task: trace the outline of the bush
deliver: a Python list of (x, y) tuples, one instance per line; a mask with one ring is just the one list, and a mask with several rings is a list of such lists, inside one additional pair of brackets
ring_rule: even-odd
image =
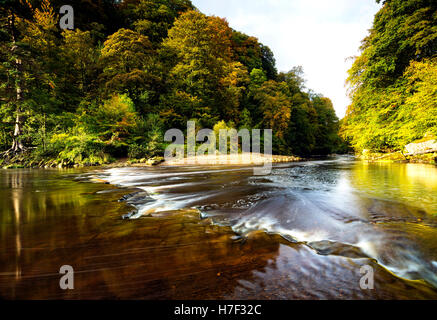
[(112, 160), (109, 155), (105, 154), (104, 151), (106, 144), (97, 137), (98, 136), (88, 134), (84, 131), (79, 129), (75, 132), (70, 134), (66, 133), (54, 134), (50, 140), (50, 149), (60, 151), (56, 159), (58, 163), (65, 163), (70, 165), (74, 164), (89, 165), (99, 165), (110, 162)]
[[(129, 158), (134, 159), (140, 159), (146, 157), (151, 157), (162, 156), (164, 152), (164, 143), (163, 124), (161, 118), (156, 114), (148, 114), (146, 119), (142, 119), (137, 122), (138, 124), (137, 129), (133, 138), (133, 144), (129, 150)], [(135, 156), (131, 158), (131, 154)]]
[(128, 152), (129, 159), (139, 159), (146, 158), (148, 154), (148, 151), (146, 147), (142, 145), (135, 144), (131, 144), (129, 147), (129, 151)]

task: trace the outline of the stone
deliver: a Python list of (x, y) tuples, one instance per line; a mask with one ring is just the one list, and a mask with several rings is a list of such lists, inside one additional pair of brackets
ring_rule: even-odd
[(407, 153), (407, 155), (413, 155), (418, 154), (429, 153), (437, 151), (437, 140), (433, 139), (435, 140), (430, 140), (418, 143), (411, 143), (405, 146), (405, 149)]
[(165, 160), (162, 158), (152, 158), (147, 160), (146, 164), (150, 166), (155, 166), (163, 162)]

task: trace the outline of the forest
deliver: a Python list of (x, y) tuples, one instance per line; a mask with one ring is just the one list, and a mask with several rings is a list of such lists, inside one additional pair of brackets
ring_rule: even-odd
[(410, 143), (436, 139), (437, 131), (437, 2), (433, 0), (387, 0), (382, 2), (383, 6), (375, 16), (373, 25), (368, 36), (362, 41), (361, 54), (355, 59), (348, 78), (349, 91), (352, 101), (342, 122), (341, 135), (350, 142), (357, 152), (365, 150), (369, 152), (403, 152), (404, 146)]
[[(50, 166), (97, 165), (111, 162), (121, 158), (137, 159), (161, 156), (165, 147), (164, 132), (172, 127), (186, 131), (186, 121), (195, 121), (197, 128), (273, 129), (273, 154), (304, 156), (321, 155), (347, 151), (348, 147), (339, 136), (340, 122), (335, 113), (331, 100), (306, 88), (302, 67), (296, 66), (285, 72), (278, 72), (273, 52), (254, 37), (232, 29), (226, 20), (215, 16), (208, 16), (197, 10), (189, 0), (130, 0), (68, 1), (74, 9), (74, 30), (62, 30), (59, 25), (60, 9), (65, 1), (53, 0), (0, 0), (0, 147), (2, 164), (17, 163), (26, 166)], [(366, 93), (367, 86), (358, 86), (364, 76), (369, 78), (373, 71), (363, 74), (351, 71), (350, 81), (357, 86), (354, 103), (350, 111), (345, 131), (355, 147), (366, 144), (355, 138), (359, 120), (354, 115), (360, 108), (358, 96)], [(409, 80), (419, 83), (425, 75), (420, 72), (436, 65), (434, 60), (423, 60), (408, 67)], [(412, 105), (422, 96), (414, 96), (407, 105)], [(354, 70), (363, 65), (362, 58), (356, 61)], [(402, 71), (398, 68), (391, 75), (393, 80)], [(435, 74), (430, 71), (426, 75), (435, 81)], [(429, 57), (430, 47), (422, 55)], [(427, 95), (425, 86), (419, 95)], [(416, 41), (424, 42), (425, 35)], [(428, 41), (435, 46), (435, 38)]]

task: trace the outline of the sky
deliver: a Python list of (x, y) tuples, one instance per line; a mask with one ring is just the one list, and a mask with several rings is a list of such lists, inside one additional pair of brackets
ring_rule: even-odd
[(275, 56), (278, 71), (289, 71), (295, 66), (302, 66), (307, 80), (306, 87), (331, 99), (338, 117), (342, 118), (350, 102), (345, 84), (348, 70), (352, 63), (352, 59), (346, 58), (358, 55), (361, 41), (367, 34), (372, 25), (374, 15), (381, 6), (373, 0), (192, 0), (193, 4), (203, 13), (226, 18), (232, 28), (258, 38), (260, 42), (270, 47)]

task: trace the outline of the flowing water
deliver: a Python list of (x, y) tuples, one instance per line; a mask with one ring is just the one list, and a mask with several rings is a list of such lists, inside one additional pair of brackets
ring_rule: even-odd
[[(344, 157), (327, 160), (277, 164), (270, 175), (255, 176), (250, 166), (205, 166), (95, 169), (86, 171), (68, 170), (4, 170), (0, 172), (0, 298), (60, 298), (231, 299), (437, 299), (437, 166), (415, 164), (368, 164)], [(75, 289), (64, 291), (59, 288), (59, 267), (70, 264), (75, 270)], [(374, 289), (364, 289), (359, 286), (364, 266), (370, 266), (374, 277)], [(92, 183), (101, 179), (111, 184)]]

